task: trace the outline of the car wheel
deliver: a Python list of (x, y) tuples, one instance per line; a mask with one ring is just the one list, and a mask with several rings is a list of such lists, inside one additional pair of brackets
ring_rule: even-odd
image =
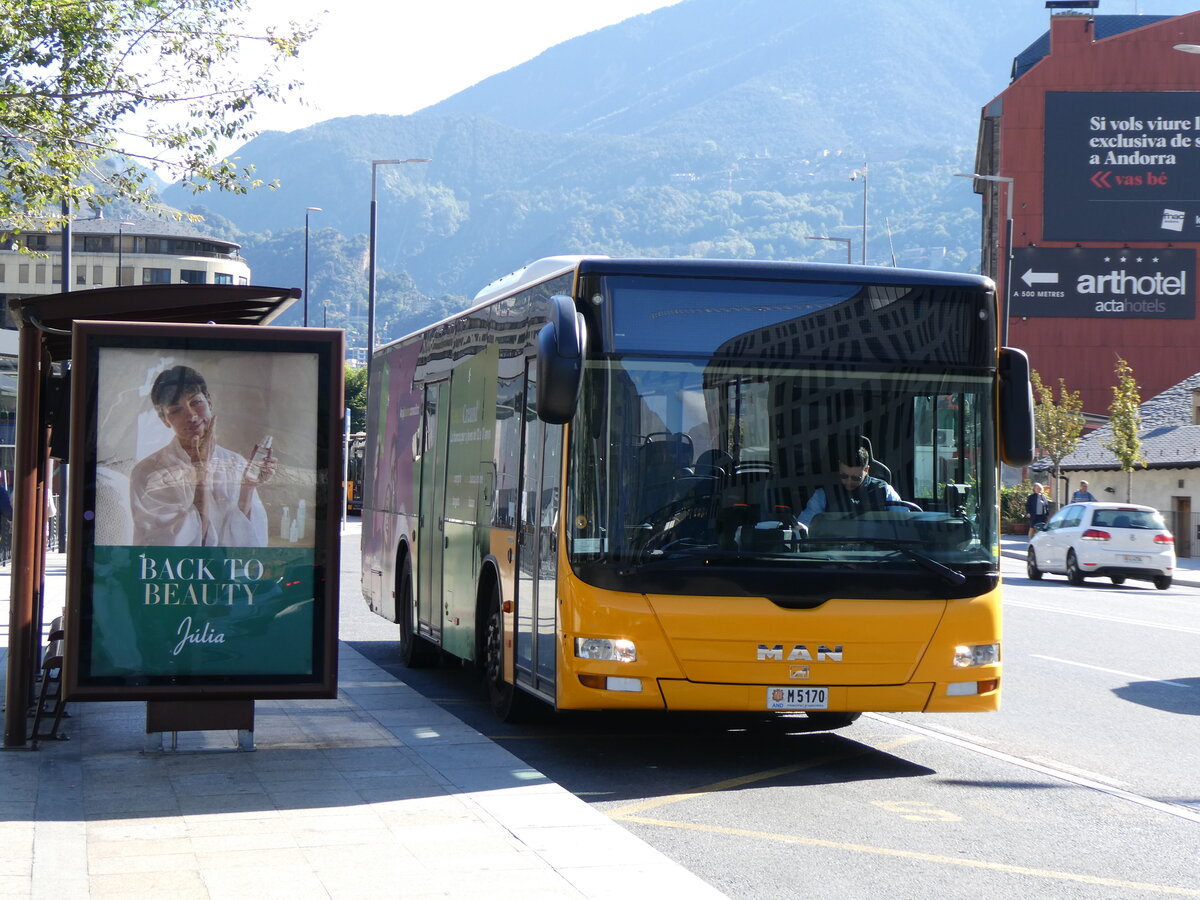
[(1072, 585), (1078, 586), (1084, 584), (1084, 576), (1079, 567), (1075, 552), (1069, 549), (1066, 560), (1066, 572), (1068, 580)]
[(1172, 585), (1172, 577), (1164, 575), (1162, 576), (1156, 576), (1153, 583), (1156, 588), (1160, 590), (1166, 590)]
[(1030, 580), (1041, 580), (1043, 576), (1043, 572), (1038, 568), (1034, 550), (1030, 549), (1027, 555), (1027, 573)]
[(1110, 579), (1113, 585), (1123, 585), (1126, 581), (1126, 577), (1122, 575), (1111, 575)]

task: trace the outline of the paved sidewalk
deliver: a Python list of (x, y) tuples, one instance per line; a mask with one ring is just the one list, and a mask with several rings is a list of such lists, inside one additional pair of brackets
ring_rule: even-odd
[[(0, 898), (146, 897), (197, 898), (429, 898), (440, 897), (535, 898), (722, 897), (721, 893), (342, 643), (340, 647), (339, 698), (331, 701), (257, 701), (254, 752), (237, 752), (237, 732), (180, 733), (175, 750), (145, 752), (145, 703), (72, 703), (63, 727), (70, 740), (0, 753)], [(46, 609), (62, 606), (64, 558), (49, 558)], [(7, 648), (9, 577), (0, 572), (0, 637)], [(0, 680), (7, 654), (0, 648)]]

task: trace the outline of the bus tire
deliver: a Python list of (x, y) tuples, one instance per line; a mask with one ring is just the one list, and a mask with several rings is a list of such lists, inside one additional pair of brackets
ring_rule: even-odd
[(832, 730), (849, 726), (855, 722), (861, 716), (861, 712), (824, 712), (818, 711), (805, 713), (808, 720), (820, 730)]
[(493, 585), (488, 605), (483, 652), (483, 677), (485, 681), (490, 705), (494, 714), (502, 721), (516, 723), (533, 720), (539, 714), (544, 705), (511, 682), (504, 680), (504, 634), (499, 585)]
[(413, 582), (411, 560), (406, 556), (402, 568), (399, 607), (400, 655), (402, 664), (407, 668), (426, 668), (437, 663), (439, 655), (437, 647), (417, 635), (413, 619)]

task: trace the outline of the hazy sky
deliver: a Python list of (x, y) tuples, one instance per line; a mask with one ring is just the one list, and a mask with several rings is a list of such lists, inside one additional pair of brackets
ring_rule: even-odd
[(294, 71), (306, 84), (299, 92), (308, 105), (304, 107), (292, 102), (280, 107), (262, 108), (256, 119), (257, 129), (289, 131), (338, 116), (372, 114), (409, 114), (452, 95), (488, 77), (521, 64), (560, 42), (674, 3), (680, 0), (249, 0), (249, 16), (266, 21), (315, 21), (321, 24), (316, 36), (304, 48)]

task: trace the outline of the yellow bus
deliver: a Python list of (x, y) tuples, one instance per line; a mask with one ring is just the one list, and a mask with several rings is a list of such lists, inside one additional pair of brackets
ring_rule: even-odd
[(365, 432), (358, 432), (353, 434), (349, 434), (346, 439), (346, 477), (343, 483), (346, 506), (346, 512), (350, 514), (360, 514), (362, 509), (363, 483), (363, 471), (366, 436)]
[(557, 708), (804, 712), (819, 728), (847, 725), (865, 711), (983, 711), (997, 708), (1001, 689), (998, 462), (1027, 465), (1034, 449), (1028, 361), (1020, 351), (999, 347), (998, 306), (992, 281), (975, 276), (868, 267), (738, 261), (555, 257), (538, 261), (481, 291), (469, 310), (379, 349), (371, 362), (363, 508), (363, 590), (370, 609), (398, 624), (401, 659), (414, 667), (450, 654), (479, 668), (498, 716), (515, 719), (541, 703)]

